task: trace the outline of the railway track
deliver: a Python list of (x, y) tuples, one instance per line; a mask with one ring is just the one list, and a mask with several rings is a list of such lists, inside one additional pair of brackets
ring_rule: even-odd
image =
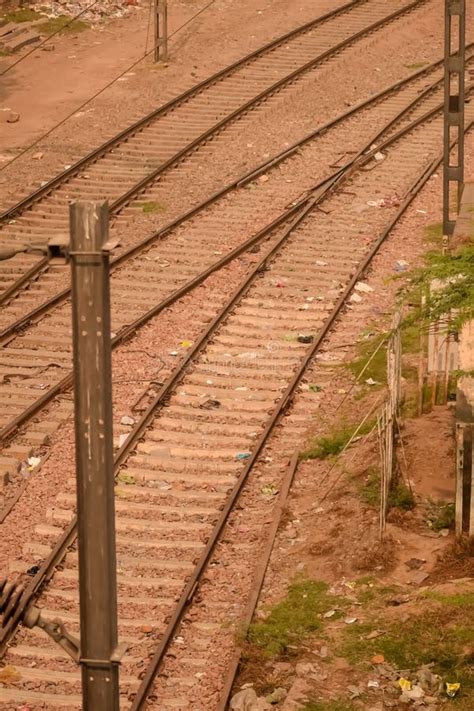
[[(145, 323), (205, 280), (207, 276), (258, 244), (270, 234), (272, 220), (283, 221), (298, 209), (298, 198), (313, 187), (315, 177), (324, 180), (334, 171), (328, 167), (340, 156), (338, 145), (348, 145), (348, 134), (355, 152), (365, 139), (362, 116), (383, 128), (387, 122), (405, 121), (437, 104), (441, 98), (441, 67), (436, 63), (432, 68), (400, 82), (348, 113), (347, 118), (333, 121), (331, 131), (325, 127), (252, 173), (235, 181), (230, 189), (225, 188), (199, 210), (192, 210), (186, 219), (179, 219), (148, 242), (148, 249), (134, 247), (130, 252), (117, 260), (112, 282), (114, 343), (116, 347)], [(71, 336), (69, 302), (57, 308), (55, 299), (34, 315), (34, 319), (22, 320), (7, 329), (0, 358), (2, 405), (0, 412), (0, 439), (5, 446), (14, 434), (21, 433), (4, 453), (5, 466), (12, 469), (32, 453), (31, 447), (43, 444), (61, 421), (61, 413), (51, 427), (39, 425), (36, 430), (22, 438), (21, 428), (70, 385)], [(354, 140), (354, 121), (358, 124), (359, 138)], [(212, 315), (211, 309), (204, 316), (203, 326)], [(289, 199), (297, 203), (285, 211)], [(67, 290), (60, 295), (63, 302), (68, 294)], [(138, 291), (145, 283), (146, 291)], [(216, 254), (224, 254), (216, 260)]]
[[(68, 231), (68, 204), (72, 199), (110, 199), (112, 215), (117, 215), (130, 203), (139, 211), (154, 200), (157, 182), (161, 184), (182, 161), (249, 112), (253, 111), (279, 93), (303, 79), (314, 69), (333, 58), (348, 46), (429, 1), (422, 0), (353, 0), (339, 8), (288, 33), (242, 59), (177, 97), (131, 126), (4, 212), (0, 217), (3, 227), (0, 233), (0, 244), (3, 249), (13, 249), (23, 244), (43, 244), (52, 239), (63, 239)], [(22, 254), (0, 265), (1, 305), (6, 303), (41, 277), (46, 293), (62, 282), (62, 270), (47, 257), (39, 257), (32, 254)]]
[[(409, 113), (392, 104), (389, 121), (385, 116), (385, 133), (359, 145), (354, 159), (312, 191), (308, 191), (292, 211), (285, 210), (270, 231), (257, 263), (163, 386), (122, 448), (116, 453), (119, 614), (120, 638), (131, 645), (123, 661), (122, 707), (136, 709), (143, 707), (157, 672), (162, 673), (154, 689), (159, 709), (210, 709), (196, 703), (204, 678), (227, 607), (216, 599), (213, 612), (216, 624), (191, 623), (177, 636), (178, 625), (196, 589), (228, 517), (282, 413), (286, 410), (308, 367), (392, 227), (437, 166), (442, 123), (435, 91), (414, 104), (411, 96)], [(77, 556), (75, 551), (74, 484), (71, 480), (25, 550), (25, 561), (36, 555), (41, 565), (24, 598), (25, 603), (53, 576), (39, 597), (45, 616), (60, 616), (73, 634), (78, 631)], [(20, 677), (16, 687), (0, 689), (0, 700), (5, 704), (27, 703), (32, 708), (80, 708), (80, 677), (72, 662), (39, 632), (20, 629), (3, 660), (16, 668)], [(232, 542), (248, 564), (252, 558), (252, 539), (237, 531)], [(289, 419), (287, 431), (292, 440), (303, 434), (302, 423)], [(465, 114), (470, 127), (474, 119), (474, 110), (469, 103)], [(1, 635), (4, 647), (14, 628), (14, 624)], [(163, 672), (163, 664), (171, 665), (172, 675)], [(375, 139), (378, 148), (366, 151)], [(142, 662), (152, 656), (149, 667)], [(24, 570), (24, 560), (15, 569)]]

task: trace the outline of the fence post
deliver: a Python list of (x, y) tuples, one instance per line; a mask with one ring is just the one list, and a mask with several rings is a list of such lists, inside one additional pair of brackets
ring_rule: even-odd
[(75, 203), (70, 207), (73, 343), (74, 359), (76, 458), (81, 647), (80, 660), (82, 671), (83, 708), (87, 711), (119, 711), (119, 674), (117, 654), (117, 609), (112, 421), (111, 346), (109, 275), (109, 259), (106, 247), (108, 228), (108, 208), (106, 203)]

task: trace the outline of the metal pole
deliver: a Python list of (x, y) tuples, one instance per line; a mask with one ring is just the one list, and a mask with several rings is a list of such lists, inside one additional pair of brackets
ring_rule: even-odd
[(157, 62), (161, 61), (166, 62), (168, 58), (168, 37), (167, 14), (167, 0), (153, 0), (154, 10), (154, 61)]
[[(445, 0), (445, 101), (444, 124), (444, 161), (443, 184), (443, 233), (446, 241), (453, 234), (455, 223), (451, 200), (452, 195), (451, 184), (456, 183), (456, 213), (459, 209), (464, 175), (464, 116), (465, 94), (465, 0)], [(456, 137), (457, 142), (455, 163), (451, 163), (451, 155), (450, 144)]]
[(83, 707), (84, 711), (119, 711), (119, 673), (117, 653), (117, 608), (112, 421), (111, 344), (109, 277), (109, 260), (106, 243), (108, 230), (108, 207), (105, 203), (74, 203), (70, 209), (72, 284), (72, 309), (75, 387), (75, 411), (80, 612)]

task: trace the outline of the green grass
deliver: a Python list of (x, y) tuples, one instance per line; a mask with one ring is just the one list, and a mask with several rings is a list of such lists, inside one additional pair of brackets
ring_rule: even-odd
[(88, 28), (88, 24), (86, 22), (79, 20), (73, 20), (71, 23), (71, 18), (68, 16), (63, 15), (49, 19), (37, 26), (38, 30), (47, 35), (49, 35), (57, 32), (64, 33), (76, 33), (81, 32)]
[(395, 508), (407, 511), (412, 509), (417, 505), (413, 494), (402, 479), (399, 479), (388, 493), (388, 509)]
[[(358, 354), (356, 358), (347, 365), (356, 380), (363, 371), (363, 374), (359, 377), (362, 383), (371, 378), (378, 384), (386, 384), (386, 345), (379, 345), (388, 338), (386, 333), (380, 333), (358, 344), (357, 350)], [(379, 346), (381, 347), (373, 357), (373, 355)]]
[(21, 8), (8, 13), (6, 13), (2, 18), (8, 22), (17, 23), (29, 22), (41, 19), (45, 16), (29, 8)]
[(265, 657), (272, 657), (285, 653), (290, 645), (297, 645), (313, 633), (321, 630), (322, 626), (321, 615), (336, 607), (342, 608), (348, 604), (344, 599), (328, 593), (328, 585), (324, 582), (308, 580), (292, 584), (285, 599), (273, 607), (265, 620), (253, 623), (249, 627), (247, 637), (249, 642), (262, 650)]
[(358, 486), (358, 492), (362, 501), (368, 505), (377, 508), (380, 504), (380, 473), (376, 468), (372, 467), (366, 472), (366, 480)]
[[(349, 425), (343, 425), (338, 429), (329, 435), (316, 438), (310, 445), (308, 449), (300, 453), (300, 459), (304, 460), (321, 459), (326, 459), (330, 457), (336, 456), (342, 452), (352, 437), (358, 426), (356, 423)], [(374, 427), (374, 420), (368, 420), (358, 431), (357, 436), (362, 436), (369, 433)]]
[(425, 237), (428, 242), (437, 244), (441, 244), (443, 236), (443, 223), (432, 223), (424, 228)]
[[(380, 507), (380, 472), (374, 468), (370, 468), (367, 473), (368, 475), (365, 482), (359, 486), (358, 492), (363, 502), (375, 508)], [(416, 504), (413, 494), (402, 479), (398, 479), (394, 484), (388, 495), (388, 509), (395, 508), (403, 510), (412, 510)]]
[[(386, 619), (376, 619), (369, 623), (359, 625), (357, 629), (349, 628), (343, 630), (343, 637), (338, 651), (353, 664), (366, 666), (374, 654), (382, 654), (389, 663), (399, 670), (416, 670), (426, 664), (433, 664), (433, 671), (438, 674), (446, 681), (453, 682), (460, 681), (465, 693), (474, 693), (474, 655), (472, 651), (474, 608), (474, 592), (450, 596), (437, 595), (427, 610), (425, 601), (422, 614), (414, 615), (403, 622), (398, 621), (388, 624)], [(386, 633), (372, 640), (367, 639), (367, 634), (377, 629), (384, 629)]]
[(167, 208), (162, 204), (155, 201), (150, 201), (142, 204), (141, 206), (143, 213), (147, 214), (161, 212)]

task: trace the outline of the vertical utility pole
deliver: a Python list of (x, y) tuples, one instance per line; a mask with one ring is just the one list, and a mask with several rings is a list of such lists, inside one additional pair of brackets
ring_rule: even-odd
[(157, 62), (161, 61), (166, 62), (168, 58), (168, 37), (167, 14), (167, 0), (153, 0), (154, 6), (154, 61)]
[(119, 711), (119, 674), (117, 652), (117, 609), (112, 422), (111, 347), (109, 277), (109, 258), (106, 244), (108, 229), (108, 207), (105, 203), (74, 203), (70, 209), (72, 281), (72, 302), (75, 396), (75, 412), (80, 613), (83, 707), (85, 711)]
[[(456, 213), (459, 208), (464, 177), (464, 114), (465, 92), (465, 0), (445, 0), (445, 99), (444, 122), (444, 162), (443, 185), (443, 233), (446, 239), (453, 234), (456, 218)], [(452, 164), (450, 144), (457, 139), (456, 156)], [(456, 190), (451, 189), (456, 183)], [(453, 207), (456, 200), (456, 208)]]

